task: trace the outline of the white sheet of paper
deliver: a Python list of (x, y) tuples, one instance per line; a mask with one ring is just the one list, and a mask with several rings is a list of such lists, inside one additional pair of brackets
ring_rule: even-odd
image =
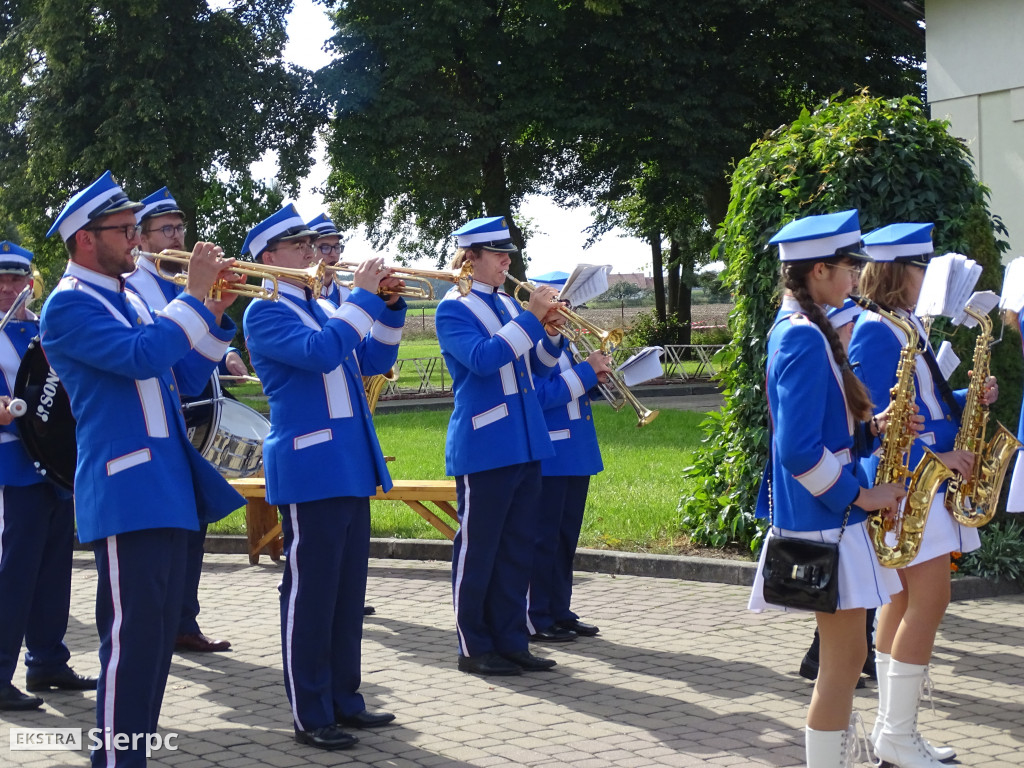
[(944, 378), (948, 379), (959, 365), (961, 361), (954, 351), (949, 340), (944, 340), (941, 345), (936, 356), (936, 360), (940, 371)]
[(1017, 257), (1008, 264), (1005, 271), (1001, 297), (999, 305), (1001, 309), (1008, 309), (1019, 314), (1024, 307), (1024, 257)]
[(567, 279), (558, 296), (559, 300), (568, 302), (570, 306), (576, 307), (608, 291), (608, 277), (612, 269), (612, 265), (601, 265), (579, 264)]
[(663, 375), (663, 370), (661, 364), (661, 357), (664, 351), (660, 346), (646, 347), (632, 356), (616, 369), (626, 387), (632, 387)]

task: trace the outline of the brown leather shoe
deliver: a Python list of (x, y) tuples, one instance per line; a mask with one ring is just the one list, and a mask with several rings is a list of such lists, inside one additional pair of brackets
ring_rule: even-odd
[(217, 652), (229, 650), (231, 646), (230, 642), (226, 640), (212, 640), (199, 631), (198, 633), (180, 634), (176, 637), (174, 650), (180, 652)]

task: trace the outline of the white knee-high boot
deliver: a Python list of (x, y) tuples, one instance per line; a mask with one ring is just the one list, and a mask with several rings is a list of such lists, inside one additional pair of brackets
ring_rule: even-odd
[[(882, 731), (885, 715), (889, 685), (888, 672), (891, 659), (891, 655), (875, 650), (875, 664), (877, 672), (878, 694), (879, 700), (878, 711), (869, 742), (874, 745)], [(933, 758), (939, 761), (945, 761), (953, 759), (956, 755), (956, 751), (951, 747), (933, 745), (921, 736), (922, 741)]]
[(917, 713), (921, 690), (921, 685), (927, 666), (908, 664), (891, 658), (888, 673), (888, 685), (882, 729), (874, 743), (877, 756), (899, 768), (942, 768), (942, 764), (931, 753), (927, 744), (917, 730)]
[(850, 768), (853, 764), (851, 760), (849, 745), (850, 734), (848, 730), (840, 731), (818, 731), (805, 726), (805, 756), (807, 768)]

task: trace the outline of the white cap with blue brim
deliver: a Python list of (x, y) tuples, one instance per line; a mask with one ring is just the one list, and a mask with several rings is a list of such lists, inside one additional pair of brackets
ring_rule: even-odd
[(0, 274), (31, 275), (31, 264), (33, 257), (33, 253), (7, 240), (2, 240), (0, 244)]
[(780, 261), (820, 260), (841, 256), (867, 261), (870, 257), (861, 250), (861, 237), (858, 212), (855, 208), (837, 213), (805, 216), (786, 225), (768, 242), (779, 246)]
[(166, 186), (139, 201), (145, 206), (136, 212), (136, 222), (140, 224), (148, 218), (170, 214), (185, 215)]
[(253, 227), (249, 232), (243, 244), (242, 250), (250, 253), (255, 260), (259, 260), (263, 253), (273, 242), (290, 240), (305, 237), (318, 237), (318, 232), (307, 225), (298, 213), (293, 204), (289, 203), (274, 214)]
[(867, 233), (863, 238), (865, 249), (875, 262), (903, 262), (925, 267), (935, 253), (931, 235), (934, 225), (930, 223), (899, 223), (885, 226)]
[(130, 201), (108, 170), (98, 179), (72, 197), (62, 210), (47, 233), (47, 238), (58, 232), (65, 243), (77, 232), (86, 227), (89, 223), (105, 216), (124, 211), (136, 212), (143, 207), (142, 203)]
[(506, 218), (500, 216), (472, 219), (453, 233), (458, 248), (478, 247), (497, 252), (515, 252), (519, 250), (511, 238)]

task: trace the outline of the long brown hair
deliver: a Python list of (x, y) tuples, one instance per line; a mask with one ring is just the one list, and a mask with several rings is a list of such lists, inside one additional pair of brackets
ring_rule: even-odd
[[(819, 327), (829, 343), (833, 356), (842, 373), (846, 399), (850, 413), (859, 421), (867, 421), (873, 416), (873, 406), (867, 389), (852, 371), (846, 352), (838, 335), (822, 308), (813, 300), (807, 287), (807, 279), (815, 264), (820, 262), (816, 260), (801, 260), (797, 261), (784, 262), (782, 266), (782, 275), (784, 287), (790, 291), (799, 304), (804, 314)], [(834, 257), (820, 261), (830, 266), (836, 265), (844, 257)]]
[(871, 262), (865, 265), (858, 282), (858, 290), (860, 295), (877, 303), (887, 310), (901, 309), (910, 309), (913, 302), (908, 292), (907, 271), (911, 265), (901, 262)]

